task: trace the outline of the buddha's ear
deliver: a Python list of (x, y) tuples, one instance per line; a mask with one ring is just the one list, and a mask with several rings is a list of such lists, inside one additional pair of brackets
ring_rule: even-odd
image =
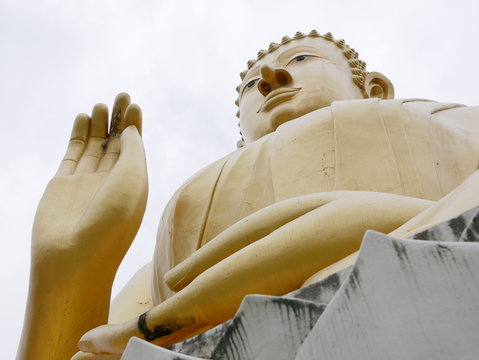
[(389, 79), (381, 73), (377, 72), (369, 72), (366, 76), (364, 82), (363, 90), (364, 94), (367, 98), (379, 98), (384, 100), (393, 99), (394, 97), (394, 89), (393, 85)]

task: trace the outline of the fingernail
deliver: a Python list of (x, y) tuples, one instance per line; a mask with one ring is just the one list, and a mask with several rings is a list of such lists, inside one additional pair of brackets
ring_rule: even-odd
[(87, 335), (86, 333), (80, 340), (78, 343), (78, 346), (79, 350), (86, 352), (92, 352), (94, 351), (94, 347), (91, 341), (87, 339), (85, 339), (85, 335)]

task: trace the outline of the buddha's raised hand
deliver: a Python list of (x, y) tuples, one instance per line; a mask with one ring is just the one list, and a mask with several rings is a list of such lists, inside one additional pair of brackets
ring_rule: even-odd
[(148, 188), (145, 155), (140, 135), (141, 129), (141, 110), (137, 105), (131, 104), (129, 96), (123, 93), (116, 97), (112, 113), (110, 130), (108, 134), (108, 108), (101, 103), (94, 106), (91, 117), (84, 114), (78, 115), (75, 121), (67, 151), (57, 173), (48, 185), (37, 210), (33, 230), (32, 256), (34, 261), (50, 263), (62, 263), (56, 265), (75, 271), (86, 265), (93, 270), (98, 270), (104, 272), (115, 271), (137, 232), (145, 210)]
[(91, 117), (81, 114), (76, 117), (67, 151), (57, 173), (49, 183), (39, 205), (33, 226), (30, 283), (27, 308), (17, 359), (68, 359), (77, 351), (77, 343), (82, 334), (93, 327), (106, 323), (108, 315), (111, 287), (117, 268), (138, 231), (145, 210), (148, 188), (145, 156), (141, 138), (141, 109), (136, 105), (131, 105), (128, 94), (119, 94), (115, 100), (110, 127), (108, 134), (108, 109), (104, 104), (94, 106)]

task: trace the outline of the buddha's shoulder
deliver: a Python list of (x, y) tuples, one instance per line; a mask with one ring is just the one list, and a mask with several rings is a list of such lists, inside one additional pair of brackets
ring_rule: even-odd
[(362, 116), (371, 114), (372, 113), (387, 114), (398, 117), (404, 116), (406, 111), (428, 115), (433, 115), (454, 109), (453, 113), (466, 112), (478, 114), (479, 110), (479, 106), (470, 107), (463, 104), (442, 102), (419, 98), (412, 98), (388, 100), (382, 100), (375, 98), (370, 99), (364, 99), (335, 101), (330, 106), (316, 110), (290, 122), (283, 124), (279, 129), (286, 127), (297, 127), (338, 118), (347, 118), (351, 117), (360, 120)]
[(411, 126), (430, 120), (462, 126), (461, 124), (475, 132), (479, 119), (479, 106), (467, 106), (462, 104), (441, 102), (418, 98), (389, 100), (367, 99), (336, 101), (327, 107), (316, 110), (294, 120), (282, 124), (270, 137), (276, 140), (280, 139), (287, 142), (292, 138), (303, 138), (314, 137), (326, 131), (335, 131), (337, 125), (347, 126), (351, 131), (361, 128), (365, 122), (370, 122), (371, 118), (381, 119), (381, 121), (401, 121), (406, 122)]
[(372, 98), (368, 99), (360, 99), (350, 100), (334, 101), (330, 107), (333, 112), (339, 109), (367, 109), (380, 108), (385, 110), (399, 108), (421, 109), (426, 112), (436, 112), (461, 107), (468, 108), (466, 105), (457, 103), (436, 101), (424, 98), (407, 98), (387, 100), (383, 100), (376, 98)]

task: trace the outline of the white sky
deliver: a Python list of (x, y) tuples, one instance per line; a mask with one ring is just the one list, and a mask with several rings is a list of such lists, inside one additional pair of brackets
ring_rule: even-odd
[(110, 0), (30, 1), (0, 0), (0, 97), (2, 134), (0, 144), (0, 233), (1, 309), (0, 342), (4, 359), (14, 358), (22, 324), (28, 283), (30, 234), (35, 209), (45, 186), (61, 160), (75, 115), (80, 112), (89, 112), (96, 102), (111, 104), (117, 92), (127, 91), (142, 108), (144, 116), (144, 139), (149, 163), (150, 197), (142, 228), (119, 271), (114, 292), (142, 265), (150, 260), (154, 246), (156, 229), (163, 207), (179, 185), (200, 168), (233, 150), (238, 137), (234, 89), (247, 60), (256, 56), (257, 51), (285, 35), (292, 36), (298, 30), (308, 32), (315, 27), (322, 34), (329, 31), (354, 47), (368, 64), (368, 71), (379, 71), (387, 75), (395, 85), (396, 97), (419, 97), (473, 105), (478, 104), (477, 85), (479, 81), (478, 67), (479, 3), (475, 0), (438, 1), (278, 0), (265, 1), (255, 0), (234, 1), (220, 0)]

